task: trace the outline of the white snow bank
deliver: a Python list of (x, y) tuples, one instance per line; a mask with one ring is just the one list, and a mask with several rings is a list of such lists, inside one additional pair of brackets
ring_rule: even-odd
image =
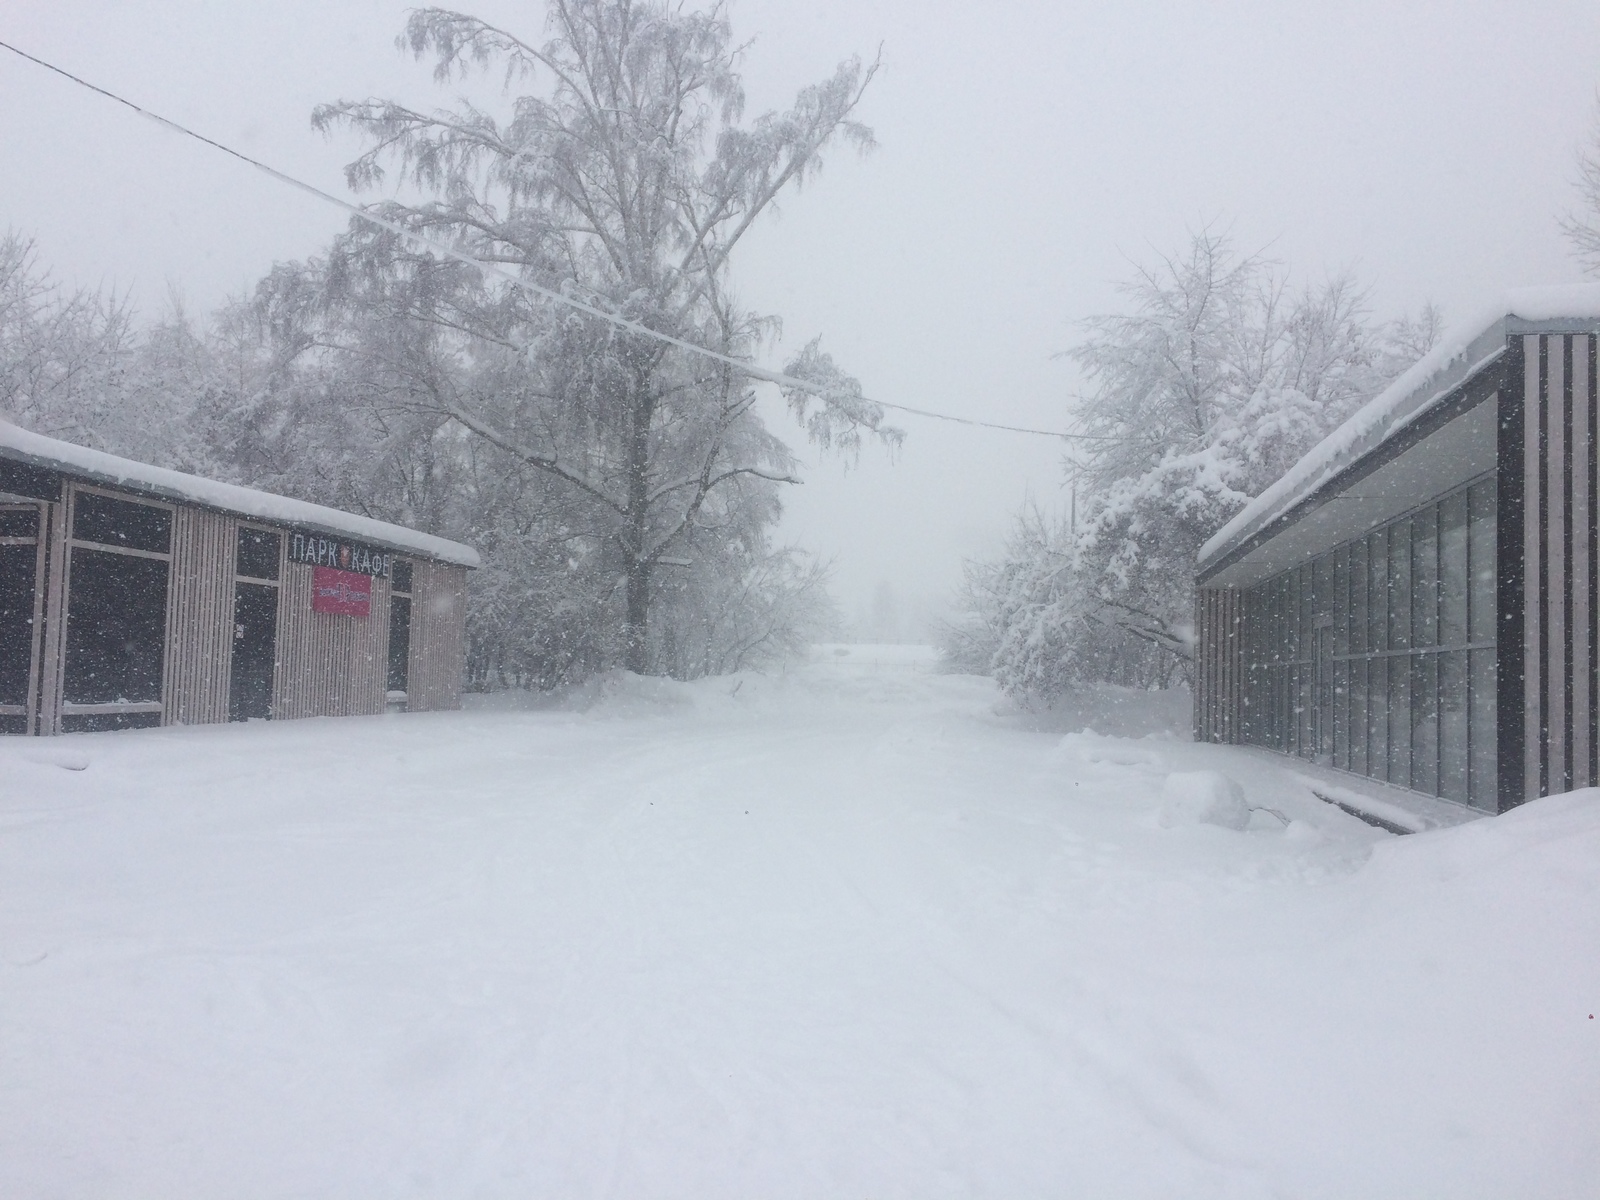
[[(1155, 738), (1189, 740), (1192, 736), (1192, 703), (1190, 690), (1182, 686), (1154, 691), (1108, 684), (1081, 686), (1059, 698), (1050, 707), (1021, 713), (1018, 718), (1036, 729), (1060, 732), (1087, 730), (1106, 736), (1124, 738)], [(1007, 702), (1001, 711), (1016, 712), (1015, 706)]]
[[(1171, 738), (1059, 737), (997, 713), (993, 683), (963, 676), (817, 661), (786, 674), (658, 685), (620, 677), (590, 709), (444, 713), (69, 735), (60, 761), (32, 761), (38, 742), (0, 740), (0, 1196), (550, 1197), (1083, 1196), (1335, 1200), (1369, 1196), (1548, 1199), (1588, 1195), (1600, 1171), (1600, 900), (1600, 792), (1557, 798), (1455, 829), (1395, 839), (1315, 799), (1269, 756)], [(1291, 824), (1247, 837), (1162, 829), (1155, 818), (1173, 774), (1218, 773)]]
[(1504, 353), (1504, 338), (1484, 339), (1510, 317), (1531, 321), (1600, 320), (1600, 283), (1514, 290), (1458, 328), (1465, 331), (1446, 338), (1303, 457), (1280, 478), (1251, 501), (1201, 547), (1197, 561), (1202, 566), (1309, 495), (1351, 463), (1389, 439), (1434, 406), (1462, 382)]
[(303, 501), (144, 464), (28, 431), (0, 418), (0, 457), (61, 470), (71, 475), (109, 485), (125, 487), (166, 499), (191, 503), (276, 524), (304, 527), (318, 532), (351, 538), (470, 568), (482, 566), (477, 551), (468, 546), (394, 524)]

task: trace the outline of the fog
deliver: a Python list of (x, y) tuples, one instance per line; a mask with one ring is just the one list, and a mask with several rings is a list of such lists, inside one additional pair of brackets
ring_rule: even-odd
[[(1555, 220), (1572, 202), (1573, 158), (1594, 117), (1600, 7), (1569, 0), (1511, 16), (1505, 4), (1351, 4), (1304, 9), (1265, 4), (1001, 5), (814, 0), (804, 5), (742, 1), (731, 8), (737, 37), (747, 40), (749, 113), (781, 105), (851, 52), (884, 62), (860, 109), (881, 147), (863, 160), (835, 149), (820, 179), (786, 200), (735, 261), (735, 283), (748, 306), (783, 316), (783, 339), (765, 352), (772, 366), (817, 334), (874, 398), (986, 421), (1064, 429), (1079, 380), (1057, 354), (1072, 345), (1084, 318), (1118, 304), (1116, 285), (1131, 269), (1207, 225), (1313, 279), (1348, 269), (1370, 283), (1373, 310), (1388, 316), (1436, 301), (1449, 319), (1467, 316), (1505, 287), (1577, 279)], [(249, 286), (276, 261), (316, 254), (345, 223), (345, 215), (8, 53), (0, 55), (0, 224), (36, 236), (42, 260), (65, 282), (129, 289), (147, 314), (179, 300), (197, 314)], [(358, 152), (353, 137), (325, 140), (308, 127), (312, 105), (339, 97), (392, 96), (426, 109), (453, 99), (393, 44), (406, 8), (377, 0), (243, 4), (10, 0), (0, 20), (0, 38), (328, 190), (345, 194), (340, 167)], [(809, 452), (805, 486), (790, 490), (784, 533), (836, 562), (835, 592), (848, 614), (863, 611), (886, 584), (906, 614), (934, 611), (947, 601), (964, 556), (992, 552), (1021, 503), (1061, 504), (1061, 442), (903, 416), (906, 442), (896, 457), (869, 446), (855, 464)], [(469, 6), (477, 14), (536, 38), (543, 7), (496, 0)], [(769, 419), (796, 446), (804, 440), (773, 401)]]

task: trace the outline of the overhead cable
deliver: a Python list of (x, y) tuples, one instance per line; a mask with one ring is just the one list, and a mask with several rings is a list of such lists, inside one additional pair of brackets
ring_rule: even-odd
[(858, 396), (845, 396), (811, 381), (750, 363), (649, 327), (641, 323), (527, 279), (416, 232), (274, 168), (227, 145), (144, 108), (127, 99), (1, 40), (0, 47), (129, 109), (167, 130), (197, 140), (262, 172), (273, 179), (333, 205), (366, 222), (507, 283), (592, 316), (627, 331), (733, 367), (748, 376), (828, 401), (846, 399), (923, 417), (977, 427), (1070, 440), (1119, 441), (1113, 436), (1073, 433), (1016, 426), (951, 415)]

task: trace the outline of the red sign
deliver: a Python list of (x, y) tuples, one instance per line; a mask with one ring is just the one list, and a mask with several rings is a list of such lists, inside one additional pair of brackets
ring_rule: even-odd
[(371, 584), (373, 578), (364, 574), (320, 566), (314, 568), (312, 584), (312, 609), (316, 612), (362, 617), (370, 616)]

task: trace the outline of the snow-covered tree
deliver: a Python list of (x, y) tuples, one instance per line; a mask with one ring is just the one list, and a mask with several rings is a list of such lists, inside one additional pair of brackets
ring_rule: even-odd
[(1592, 128), (1587, 143), (1578, 151), (1576, 185), (1578, 209), (1561, 218), (1561, 228), (1575, 254), (1587, 272), (1600, 275), (1600, 102), (1597, 102)]
[(129, 416), (118, 402), (136, 343), (132, 310), (125, 295), (84, 289), (70, 290), (53, 281), (39, 262), (35, 243), (17, 232), (9, 232), (0, 239), (0, 412), (34, 430), (104, 448), (109, 441), (102, 429)]
[(1192, 580), (1197, 549), (1234, 513), (1434, 342), (1439, 316), (1430, 306), (1417, 318), (1383, 325), (1370, 318), (1364, 294), (1348, 276), (1295, 290), (1274, 263), (1236, 253), (1226, 238), (1208, 230), (1193, 237), (1184, 254), (1164, 257), (1124, 285), (1125, 310), (1088, 320), (1086, 338), (1066, 354), (1080, 366), (1088, 387), (1077, 414), (1084, 447), (1068, 465), (1080, 506), (1075, 530), (1038, 519), (1023, 522), (1006, 555), (978, 591), (993, 598), (994, 670), (1017, 693), (1049, 696), (1069, 679), (1157, 682), (1186, 675), (1192, 640)]
[[(752, 358), (774, 323), (739, 306), (729, 273), (734, 253), (757, 218), (820, 170), (824, 150), (841, 140), (867, 149), (872, 134), (852, 116), (875, 68), (850, 59), (825, 81), (801, 91), (792, 109), (744, 122), (739, 59), (724, 8), (694, 13), (674, 4), (610, 0), (556, 0), (549, 7), (545, 41), (534, 43), (466, 14), (430, 8), (413, 13), (400, 42), (420, 58), (432, 58), (439, 83), (488, 73), (514, 91), (504, 120), (477, 104), (426, 114), (386, 100), (339, 102), (316, 110), (317, 127), (354, 129), (369, 145), (347, 171), (355, 189), (378, 186), (391, 166), (430, 200), (373, 206), (383, 217), (650, 328), (737, 359)], [(543, 478), (555, 497), (580, 509), (591, 550), (621, 582), (622, 661), (632, 670), (650, 670), (652, 607), (680, 584), (655, 587), (659, 572), (706, 560), (719, 536), (744, 540), (752, 568), (767, 552), (756, 535), (777, 516), (776, 486), (793, 480), (793, 456), (756, 418), (751, 380), (740, 371), (513, 289), (470, 279), (396, 237), (355, 222), (328, 262), (328, 281), (391, 294), (388, 312), (433, 326), (440, 350), (472, 365), (466, 373), (409, 373), (405, 386), (415, 402)], [(788, 369), (827, 383), (829, 397), (789, 396), (814, 441), (850, 443), (867, 430), (890, 436), (879, 409), (813, 344)]]

